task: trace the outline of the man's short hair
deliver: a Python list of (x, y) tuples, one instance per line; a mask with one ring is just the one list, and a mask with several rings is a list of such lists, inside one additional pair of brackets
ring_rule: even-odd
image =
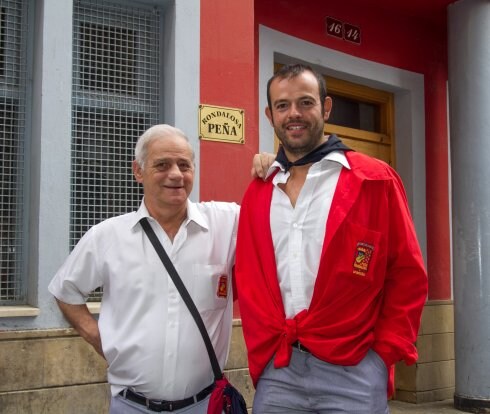
[(270, 87), (273, 80), (278, 79), (291, 79), (296, 77), (303, 73), (308, 71), (312, 73), (317, 80), (319, 89), (319, 95), (323, 112), (324, 108), (324, 103), (327, 96), (326, 82), (323, 76), (319, 73), (307, 65), (301, 64), (289, 64), (283, 66), (275, 72), (273, 76), (268, 80), (267, 87), (267, 100), (269, 109), (272, 111), (272, 106), (270, 94)]
[(139, 166), (143, 169), (148, 155), (148, 145), (155, 140), (160, 139), (164, 139), (175, 136), (178, 136), (184, 139), (188, 143), (192, 156), (192, 161), (194, 162), (195, 155), (192, 147), (189, 142), (188, 138), (182, 130), (167, 124), (157, 124), (146, 130), (139, 138), (135, 147), (135, 159)]

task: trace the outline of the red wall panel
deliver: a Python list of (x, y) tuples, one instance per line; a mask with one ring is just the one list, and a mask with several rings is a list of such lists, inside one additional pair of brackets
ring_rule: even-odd
[[(257, 23), (305, 40), (361, 58), (423, 74), (425, 81), (426, 157), (426, 167), (427, 249), (427, 264), (429, 276), (429, 299), (447, 299), (451, 298), (450, 275), (450, 262), (449, 201), (447, 107), (446, 84), (447, 78), (446, 19), (444, 5), (440, 5), (439, 15), (429, 8), (432, 14), (419, 13), (413, 16), (406, 11), (412, 8), (407, 1), (391, 2), (391, 7), (377, 8), (373, 7), (373, 2), (364, 2), (355, 0), (339, 2), (320, 0), (300, 1), (256, 1), (256, 19)], [(357, 45), (325, 34), (325, 20), (327, 16), (361, 27), (361, 44)]]
[(202, 200), (241, 201), (243, 193), (250, 180), (251, 159), (258, 149), (257, 87), (256, 48), (255, 44), (254, 5), (253, 0), (230, 1), (226, 0), (201, 0), (201, 44), (200, 103), (204, 104), (245, 109), (245, 144), (226, 143), (202, 140), (200, 148), (200, 179), (201, 185), (200, 192)]
[[(252, 156), (258, 151), (258, 112), (264, 108), (257, 108), (258, 95), (266, 92), (257, 90), (258, 56), (257, 28), (260, 24), (302, 39), (361, 58), (423, 74), (425, 81), (427, 246), (427, 265), (429, 273), (429, 299), (447, 299), (451, 298), (450, 283), (450, 251), (449, 222), (447, 100), (446, 91), (447, 63), (445, 11), (441, 0), (438, 4), (439, 12), (429, 8), (431, 14), (415, 13), (417, 5), (407, 2), (377, 2), (381, 7), (375, 8), (372, 1), (348, 0), (341, 2), (319, 0), (298, 1), (286, 0), (239, 0), (201, 0), (201, 103), (245, 109), (245, 145), (202, 141), (200, 165), (201, 199), (230, 200), (239, 201), (248, 182)], [(325, 19), (328, 15), (361, 28), (361, 44), (357, 45), (326, 35)]]

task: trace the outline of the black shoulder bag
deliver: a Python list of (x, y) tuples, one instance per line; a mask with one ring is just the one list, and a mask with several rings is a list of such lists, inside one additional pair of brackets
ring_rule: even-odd
[(161, 260), (194, 319), (203, 339), (209, 356), (215, 379), (215, 387), (211, 395), (208, 410), (208, 414), (220, 414), (224, 411), (227, 414), (247, 414), (246, 404), (243, 397), (237, 389), (232, 386), (221, 371), (212, 343), (200, 314), (185, 286), (169, 257), (161, 244), (146, 217), (139, 220), (145, 232)]

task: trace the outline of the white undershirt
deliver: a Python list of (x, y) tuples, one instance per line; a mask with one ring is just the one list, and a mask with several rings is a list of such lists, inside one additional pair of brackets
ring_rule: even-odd
[(291, 205), (290, 199), (277, 184), (286, 183), (290, 175), (276, 162), (269, 168), (269, 175), (277, 166), (281, 168), (273, 179), (274, 187), (270, 213), (271, 229), (274, 246), (278, 277), (286, 318), (292, 318), (301, 311), (309, 308), (318, 271), (321, 253), (325, 235), (326, 223), (335, 190), (342, 167), (350, 168), (343, 151), (335, 151), (328, 154), (321, 160), (310, 167), (304, 184), (297, 199), (295, 207)]

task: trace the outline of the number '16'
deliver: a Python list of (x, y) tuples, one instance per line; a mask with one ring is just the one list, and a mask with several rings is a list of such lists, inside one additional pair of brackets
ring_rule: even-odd
[(331, 23), (329, 27), (329, 32), (337, 34), (341, 34), (342, 29), (342, 25), (339, 23)]

